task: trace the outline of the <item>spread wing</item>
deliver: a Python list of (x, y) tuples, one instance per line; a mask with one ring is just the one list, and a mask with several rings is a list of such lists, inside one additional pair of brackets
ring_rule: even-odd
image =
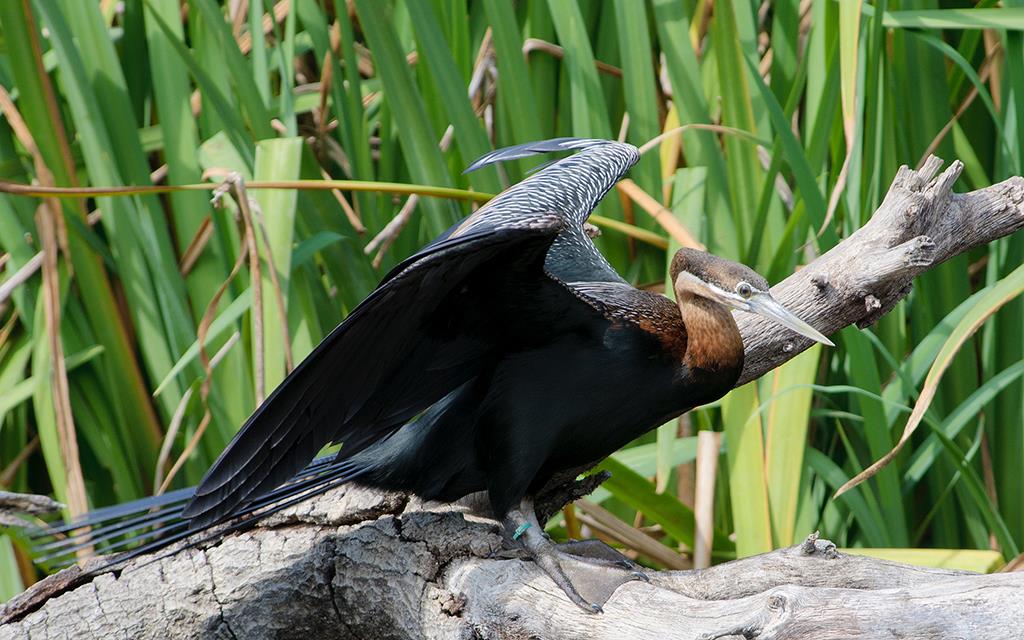
[(383, 438), (475, 374), (495, 346), (465, 325), (465, 302), (457, 299), (469, 282), (493, 271), (505, 278), (527, 281), (543, 277), (542, 264), (549, 246), (563, 226), (563, 219), (552, 215), (537, 215), (500, 225), (480, 224), (423, 250), (397, 267), (277, 388), (265, 402), (255, 411), (206, 475), (182, 515), (200, 527), (231, 514), (242, 505), (285, 482), (309, 462), (322, 447), (332, 442), (342, 442), (347, 456)]
[[(166, 547), (197, 529), (205, 529), (234, 515), (247, 527), (258, 518), (357, 476), (360, 471), (348, 457), (383, 439), (494, 361), (501, 344), (482, 327), (501, 326), (512, 308), (528, 314), (529, 305), (524, 303), (540, 282), (572, 282), (576, 297), (598, 311), (607, 311), (596, 301), (607, 297), (593, 287), (612, 286), (611, 297), (632, 291), (597, 251), (581, 226), (599, 201), (640, 156), (632, 145), (600, 140), (559, 139), (500, 149), (475, 162), (470, 168), (549, 151), (577, 151), (510, 188), (387, 274), (378, 287), (290, 374), (246, 422), (197, 487), (92, 512), (65, 527), (67, 532), (91, 524), (93, 537), (72, 535), (48, 551), (65, 557), (80, 547), (107, 539), (110, 551), (140, 544), (127, 557)], [(324, 444), (343, 443), (341, 460), (310, 462)], [(513, 297), (510, 305), (492, 304), (496, 297)]]
[(248, 502), (279, 486), (309, 462), (320, 448), (331, 442), (341, 442), (346, 457), (385, 437), (478, 372), (486, 364), (496, 345), (474, 329), (493, 320), (486, 317), (487, 309), (463, 295), (471, 279), (500, 275), (498, 286), (508, 291), (528, 291), (531, 280), (547, 277), (542, 269), (549, 248), (562, 229), (577, 229), (593, 250), (581, 226), (603, 196), (640, 156), (634, 146), (609, 141), (560, 139), (497, 150), (471, 165), (472, 169), (503, 160), (554, 150), (579, 150), (501, 193), (452, 230), (389, 273), (380, 286), (299, 365), (250, 418), (204, 478), (183, 514), (198, 529), (233, 513)]
[[(490, 205), (512, 216), (521, 210), (541, 206), (564, 215), (569, 222), (556, 239), (545, 261), (545, 270), (561, 282), (612, 282), (626, 284), (625, 280), (614, 270), (584, 231), (583, 224), (601, 199), (639, 158), (638, 150), (632, 145), (596, 139), (557, 138), (549, 140), (527, 143), (497, 150), (475, 161), (467, 171), (471, 171), (495, 162), (517, 159), (540, 153), (579, 150), (577, 154), (560, 161), (548, 169), (539, 171), (497, 198)], [(485, 208), (477, 214), (486, 214)]]

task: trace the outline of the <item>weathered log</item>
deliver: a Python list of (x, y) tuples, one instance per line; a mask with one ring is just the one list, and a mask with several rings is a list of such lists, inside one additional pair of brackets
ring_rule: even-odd
[(754, 638), (809, 638), (888, 637), (941, 638), (1001, 638), (1024, 621), (1024, 573), (984, 575), (909, 566), (838, 553), (831, 543), (811, 537), (800, 545), (698, 571), (654, 572), (650, 583), (630, 582), (620, 588), (598, 616), (581, 611), (536, 567), (505, 552), (497, 524), (448, 505), (426, 505), (414, 499), (349, 485), (272, 519), (255, 530), (232, 536), (205, 549), (193, 549), (147, 564), (135, 562), (123, 572), (88, 578), (76, 568), (50, 578), (6, 605), (0, 639), (33, 637), (416, 638), (715, 638), (736, 635)]
[[(651, 581), (623, 584), (598, 616), (584, 613), (530, 563), (506, 552), (498, 525), (458, 507), (425, 504), (414, 498), (346, 485), (274, 517), (253, 530), (161, 559), (139, 558), (119, 573), (90, 576), (75, 567), (42, 581), (0, 609), (0, 639), (29, 637), (448, 638), (725, 638), (1004, 638), (1024, 635), (1024, 573), (981, 575), (915, 567), (839, 554), (830, 543), (812, 538), (798, 546), (702, 570), (653, 573)], [(920, 171), (901, 169), (881, 207), (862, 229), (772, 289), (781, 302), (828, 334), (850, 324), (867, 325), (885, 313), (909, 292), (912, 277), (971, 248), (1010, 234), (1024, 226), (1024, 179), (1017, 177), (968, 194), (954, 194), (951, 188), (963, 167), (956, 162), (934, 179), (942, 161), (931, 157)], [(741, 312), (738, 319), (748, 351), (742, 383), (761, 375), (805, 349), (810, 342)]]

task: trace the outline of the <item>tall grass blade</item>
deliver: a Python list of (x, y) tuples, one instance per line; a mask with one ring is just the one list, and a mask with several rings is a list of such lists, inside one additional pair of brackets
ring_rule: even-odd
[(836, 494), (837, 496), (876, 474), (893, 460), (908, 440), (922, 420), (936, 393), (938, 385), (953, 359), (965, 342), (976, 332), (987, 319), (1004, 305), (1024, 292), (1024, 266), (1021, 266), (991, 288), (968, 313), (952, 332), (940, 351), (925, 380), (920, 396), (897, 444), (892, 450), (843, 486)]
[(729, 491), (732, 505), (732, 514), (736, 535), (736, 549), (738, 558), (766, 552), (773, 549), (772, 526), (767, 483), (764, 436), (761, 415), (757, 410), (759, 404), (757, 384), (747, 384), (730, 392), (722, 401), (722, 418), (724, 426)]

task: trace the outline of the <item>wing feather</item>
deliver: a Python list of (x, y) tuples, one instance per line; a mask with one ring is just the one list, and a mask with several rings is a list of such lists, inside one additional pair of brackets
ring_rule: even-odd
[(469, 165), (462, 173), (470, 173), (486, 166), (500, 162), (515, 160), (541, 154), (579, 150), (599, 145), (609, 145), (609, 140), (562, 137), (510, 146), (498, 149), (479, 158)]
[[(250, 500), (286, 481), (313, 458), (319, 449), (333, 441), (343, 442), (346, 457), (385, 437), (415, 415), (430, 406), (475, 373), (472, 362), (483, 362), (489, 345), (456, 335), (423, 341), (423, 335), (436, 325), (457, 325), (459, 310), (444, 307), (449, 295), (482, 269), (517, 269), (527, 278), (543, 277), (542, 265), (546, 252), (563, 225), (562, 217), (547, 214), (500, 226), (479, 225), (468, 233), (437, 243), (401, 265), (293, 371), (249, 419), (204, 478), (183, 514), (198, 529), (229, 515)], [(437, 369), (433, 362), (455, 360), (463, 366)]]
[[(582, 223), (604, 195), (639, 157), (635, 146), (606, 140), (555, 139), (496, 150), (471, 165), (470, 170), (492, 163), (555, 151), (579, 151), (508, 189), (456, 227), (387, 274), (378, 288), (304, 360), (255, 412), (207, 474), (183, 514), (197, 529), (216, 521), (293, 476), (325, 443), (343, 442), (343, 456), (349, 456), (393, 433), (396, 429), (474, 375), (484, 366), (496, 346), (486, 339), (476, 339), (469, 318), (481, 325), (503, 319), (486, 317), (486, 310), (473, 309), (473, 300), (458, 300), (455, 293), (482, 270), (517, 271), (521, 279), (502, 280), (506, 291), (529, 291), (522, 282), (544, 278), (619, 279), (582, 232)], [(563, 229), (557, 249), (547, 254)]]
[[(494, 343), (474, 334), (472, 327), (505, 320), (494, 315), (509, 312), (514, 323), (556, 323), (573, 310), (557, 307), (557, 315), (533, 319), (527, 307), (537, 279), (550, 291), (553, 281), (567, 286), (589, 308), (605, 311), (627, 284), (615, 273), (583, 232), (582, 225), (596, 205), (640, 156), (632, 145), (603, 140), (561, 138), (499, 149), (475, 161), (467, 170), (542, 153), (579, 150), (579, 154), (558, 160), (507, 190), (388, 273), (374, 292), (309, 355), (252, 415), (197, 487), (135, 503), (101, 509), (87, 515), (83, 523), (101, 526), (90, 534), (119, 540), (109, 551), (144, 543), (114, 562), (159, 549), (235, 515), (239, 521), (191, 543), (255, 522), (258, 518), (364, 473), (366, 465), (353, 455), (393, 433), (416, 415), (429, 410), (494, 359)], [(500, 274), (491, 297), (463, 300), (453, 294), (484, 271)], [(325, 444), (343, 442), (342, 460), (320, 461), (302, 469)], [(71, 536), (58, 552), (72, 558), (75, 549), (99, 540)], [(60, 529), (70, 531), (83, 525), (77, 521)], [(473, 302), (495, 303), (493, 310)]]

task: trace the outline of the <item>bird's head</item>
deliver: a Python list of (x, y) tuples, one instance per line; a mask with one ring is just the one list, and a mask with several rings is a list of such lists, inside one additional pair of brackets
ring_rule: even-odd
[(757, 314), (768, 318), (798, 333), (823, 344), (834, 346), (830, 340), (784, 307), (771, 296), (768, 282), (760, 275), (745, 265), (721, 258), (699, 250), (683, 248), (676, 253), (671, 264), (670, 273), (677, 299), (681, 301), (692, 295), (706, 299), (730, 308)]

